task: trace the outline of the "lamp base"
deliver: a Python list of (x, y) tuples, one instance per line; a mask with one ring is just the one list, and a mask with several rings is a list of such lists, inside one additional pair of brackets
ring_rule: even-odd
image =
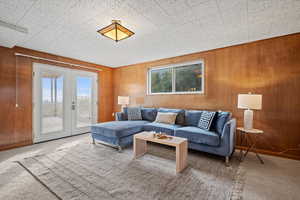
[(253, 129), (253, 111), (249, 109), (248, 109), (244, 111), (244, 128), (247, 130)]
[(124, 108), (128, 107), (127, 106), (126, 104), (122, 104), (121, 107), (121, 112), (124, 112)]

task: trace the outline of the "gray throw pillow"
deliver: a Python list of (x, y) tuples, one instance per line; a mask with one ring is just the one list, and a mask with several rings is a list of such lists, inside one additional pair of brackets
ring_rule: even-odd
[(216, 114), (216, 112), (207, 111), (203, 111), (199, 120), (198, 127), (205, 130), (210, 130), (210, 128)]
[(175, 124), (176, 116), (177, 118), (177, 113), (172, 113), (158, 112), (158, 113), (154, 122), (159, 123), (171, 124)]
[(127, 110), (128, 120), (132, 121), (135, 120), (142, 120), (141, 109), (140, 107), (128, 107)]

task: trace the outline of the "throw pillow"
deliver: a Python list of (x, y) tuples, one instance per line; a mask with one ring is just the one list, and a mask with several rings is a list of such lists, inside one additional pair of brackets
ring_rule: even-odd
[(177, 113), (177, 115), (175, 123), (180, 125), (184, 125), (185, 119), (184, 120), (185, 116), (185, 110), (181, 109), (176, 109), (164, 108), (160, 108), (159, 107), (158, 112), (173, 113)]
[(141, 109), (140, 107), (128, 107), (127, 110), (128, 120), (132, 121), (135, 120), (142, 120)]
[(178, 113), (170, 113), (162, 112), (158, 112), (156, 117), (155, 122), (159, 123), (174, 124), (175, 124), (176, 117)]
[(154, 121), (155, 121), (157, 113), (157, 109), (153, 108), (141, 108), (142, 118), (144, 120), (153, 122)]
[(198, 127), (205, 130), (210, 130), (211, 125), (216, 114), (216, 112), (207, 111), (203, 111), (199, 120)]

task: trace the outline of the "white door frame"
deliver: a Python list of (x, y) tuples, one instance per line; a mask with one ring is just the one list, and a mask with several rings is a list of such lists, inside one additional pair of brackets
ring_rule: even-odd
[[(33, 74), (34, 72), (33, 81), (33, 97), (32, 101), (33, 107), (32, 118), (33, 126), (33, 139), (34, 143), (60, 138), (73, 135), (79, 134), (90, 131), (90, 127), (76, 128), (76, 115), (77, 109), (72, 111), (72, 102), (75, 98), (76, 92), (76, 76), (92, 77), (93, 82), (92, 87), (92, 123), (97, 123), (98, 113), (98, 89), (97, 85), (98, 81), (98, 74), (96, 73), (87, 71), (70, 69), (46, 64), (37, 63), (33, 63)], [(42, 100), (41, 102), (42, 94), (42, 83), (41, 74), (48, 71), (52, 72), (54, 71), (60, 73), (64, 76), (63, 85), (63, 130), (44, 134), (42, 132)]]

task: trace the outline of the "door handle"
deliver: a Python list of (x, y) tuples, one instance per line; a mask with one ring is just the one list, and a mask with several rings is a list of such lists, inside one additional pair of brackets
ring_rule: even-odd
[(73, 100), (72, 103), (71, 109), (74, 110), (75, 110), (75, 102)]

